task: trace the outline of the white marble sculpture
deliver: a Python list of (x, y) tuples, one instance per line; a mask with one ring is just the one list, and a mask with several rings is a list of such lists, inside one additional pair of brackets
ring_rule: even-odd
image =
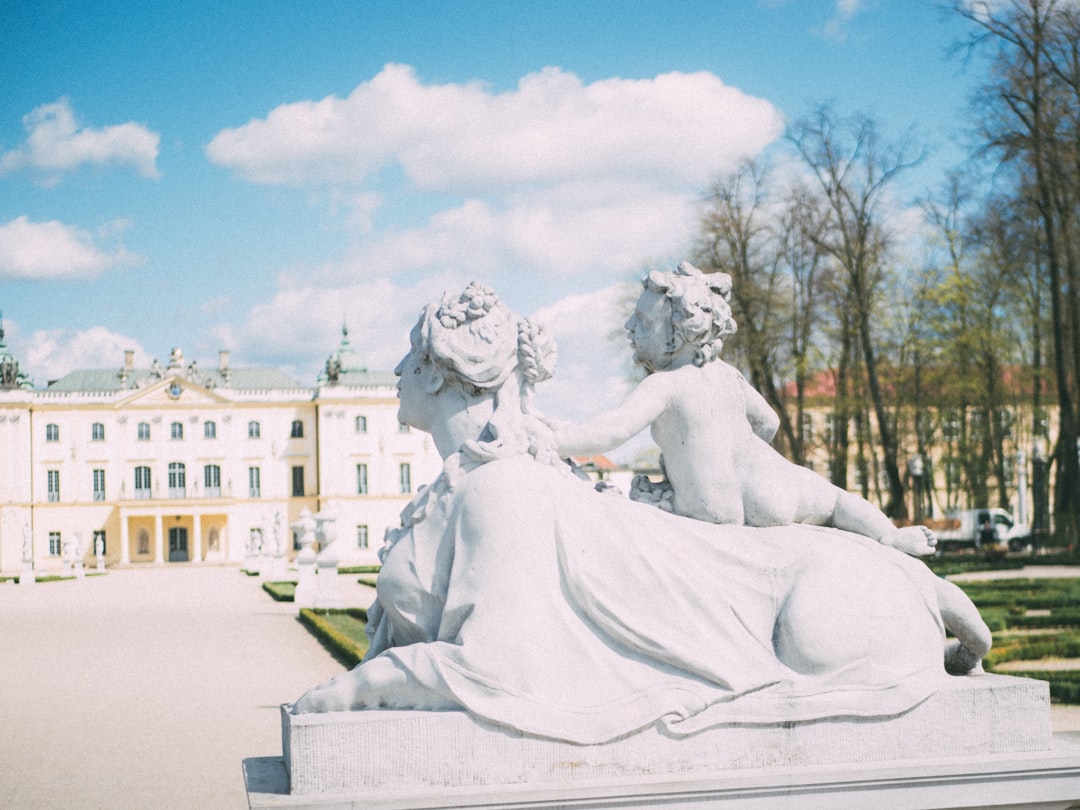
[(776, 723), (838, 717), (890, 717), (906, 711), (942, 687), (946, 626), (966, 645), (953, 644), (952, 668), (974, 669), (990, 638), (975, 609), (957, 588), (935, 577), (921, 561), (866, 536), (821, 526), (780, 525), (764, 528), (699, 520), (597, 492), (560, 461), (555, 433), (532, 407), (532, 386), (553, 373), (555, 350), (543, 330), (512, 313), (491, 290), (474, 282), (462, 293), (426, 307), (411, 334), (411, 350), (398, 366), (401, 422), (429, 432), (445, 461), (443, 474), (410, 503), (384, 557), (376, 601), (369, 613), (371, 648), (361, 665), (297, 699), (293, 713), (375, 708), (458, 710), (528, 735), (580, 743), (601, 743), (657, 724), (678, 736), (725, 723)]
[(288, 577), (288, 566), (286, 556), (286, 550), (285, 537), (282, 524), (282, 516), (280, 510), (275, 512), (273, 528), (273, 547), (271, 565), (268, 578), (273, 581), (285, 581)]
[(22, 530), (22, 563), (19, 580), (19, 585), (32, 585), (36, 583), (36, 577), (34, 569), (32, 535), (28, 524), (24, 524)]
[(316, 587), (316, 553), (312, 547), (315, 540), (315, 531), (316, 521), (305, 506), (301, 511), (299, 519), (290, 526), (297, 534), (300, 547), (296, 560), (297, 566), (297, 585), (295, 590), (294, 601), (297, 608), (310, 608), (315, 606)]
[(340, 609), (344, 604), (338, 581), (339, 556), (334, 544), (337, 537), (337, 514), (325, 510), (314, 515), (317, 522), (316, 535), (319, 541), (320, 549), (316, 557), (317, 576), (316, 581), (315, 608)]

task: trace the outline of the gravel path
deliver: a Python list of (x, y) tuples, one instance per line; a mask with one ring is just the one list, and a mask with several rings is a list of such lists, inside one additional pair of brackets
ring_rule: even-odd
[[(246, 808), (241, 762), (246, 757), (281, 755), (279, 706), (343, 669), (296, 620), (293, 604), (273, 602), (255, 579), (233, 567), (189, 566), (110, 571), (106, 576), (25, 586), (0, 584), (0, 701), (4, 711), (0, 753), (0, 806), (7, 808)], [(374, 592), (356, 584), (356, 577), (341, 576), (339, 581), (350, 604), (367, 606)]]

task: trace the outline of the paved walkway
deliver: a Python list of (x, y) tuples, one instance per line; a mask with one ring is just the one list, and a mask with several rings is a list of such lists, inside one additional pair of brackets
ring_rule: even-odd
[[(245, 576), (234, 567), (190, 566), (110, 571), (107, 576), (24, 587), (0, 583), (0, 808), (16, 810), (27, 808), (237, 810), (247, 807), (241, 767), (244, 758), (281, 755), (278, 706), (343, 670), (300, 624), (292, 604), (272, 602), (254, 577)], [(339, 581), (348, 604), (366, 607), (374, 592), (356, 583), (356, 576), (342, 576)], [(1080, 707), (1053, 706), (1054, 731), (1080, 731)], [(1080, 576), (1079, 568), (1052, 574)]]
[[(295, 619), (294, 605), (272, 601), (255, 579), (233, 567), (191, 566), (110, 571), (106, 576), (23, 587), (8, 582), (0, 585), (0, 807), (16, 810), (24, 808), (176, 808), (204, 810), (247, 807), (240, 762), (247, 757), (281, 755), (279, 707), (343, 669)], [(357, 584), (355, 575), (339, 577), (349, 603), (366, 607), (374, 592)]]

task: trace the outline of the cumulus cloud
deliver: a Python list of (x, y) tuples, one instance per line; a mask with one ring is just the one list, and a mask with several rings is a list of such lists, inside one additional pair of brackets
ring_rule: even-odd
[(80, 127), (68, 99), (62, 98), (55, 102), (39, 106), (22, 118), (28, 136), (23, 144), (13, 150), (0, 154), (0, 175), (24, 169), (41, 173), (51, 182), (56, 182), (61, 174), (87, 164), (114, 164), (130, 166), (144, 177), (155, 178), (159, 176), (156, 163), (159, 147), (160, 135), (139, 124), (129, 122), (100, 128)]
[(0, 225), (0, 280), (41, 280), (75, 278), (91, 278), (110, 268), (140, 264), (144, 259), (120, 246), (103, 246), (95, 242), (112, 242), (126, 225), (122, 222), (115, 222), (104, 225), (97, 235), (58, 221), (32, 222), (25, 216)]
[(83, 330), (56, 329), (52, 330), (37, 330), (24, 338), (20, 337), (11, 342), (12, 351), (19, 357), (21, 369), (32, 376), (38, 386), (43, 386), (50, 380), (57, 379), (76, 369), (94, 369), (116, 367), (118, 371), (123, 366), (125, 350), (134, 350), (137, 366), (148, 366), (152, 359), (137, 341), (99, 326)]
[(218, 133), (206, 148), (209, 158), (254, 182), (270, 184), (363, 183), (388, 166), (398, 166), (415, 187), (425, 190), (487, 190), (632, 175), (691, 186), (742, 156), (755, 153), (779, 135), (783, 124), (779, 113), (769, 102), (749, 96), (709, 73), (671, 73), (645, 80), (610, 79), (585, 84), (575, 75), (554, 67), (523, 77), (514, 90), (498, 94), (480, 83), (423, 85), (410, 67), (391, 64), (346, 97), (282, 104), (264, 118)]

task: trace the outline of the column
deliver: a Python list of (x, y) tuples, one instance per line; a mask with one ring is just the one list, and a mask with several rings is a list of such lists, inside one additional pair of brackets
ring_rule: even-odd
[(126, 565), (130, 564), (129, 534), (128, 517), (122, 509), (120, 512), (120, 532), (121, 564)]
[(198, 563), (202, 562), (201, 537), (202, 537), (201, 518), (200, 513), (195, 512), (193, 516), (193, 541), (189, 547), (189, 553), (191, 562)]
[(164, 563), (164, 546), (163, 523), (162, 515), (159, 511), (154, 518), (155, 563), (160, 564)]

